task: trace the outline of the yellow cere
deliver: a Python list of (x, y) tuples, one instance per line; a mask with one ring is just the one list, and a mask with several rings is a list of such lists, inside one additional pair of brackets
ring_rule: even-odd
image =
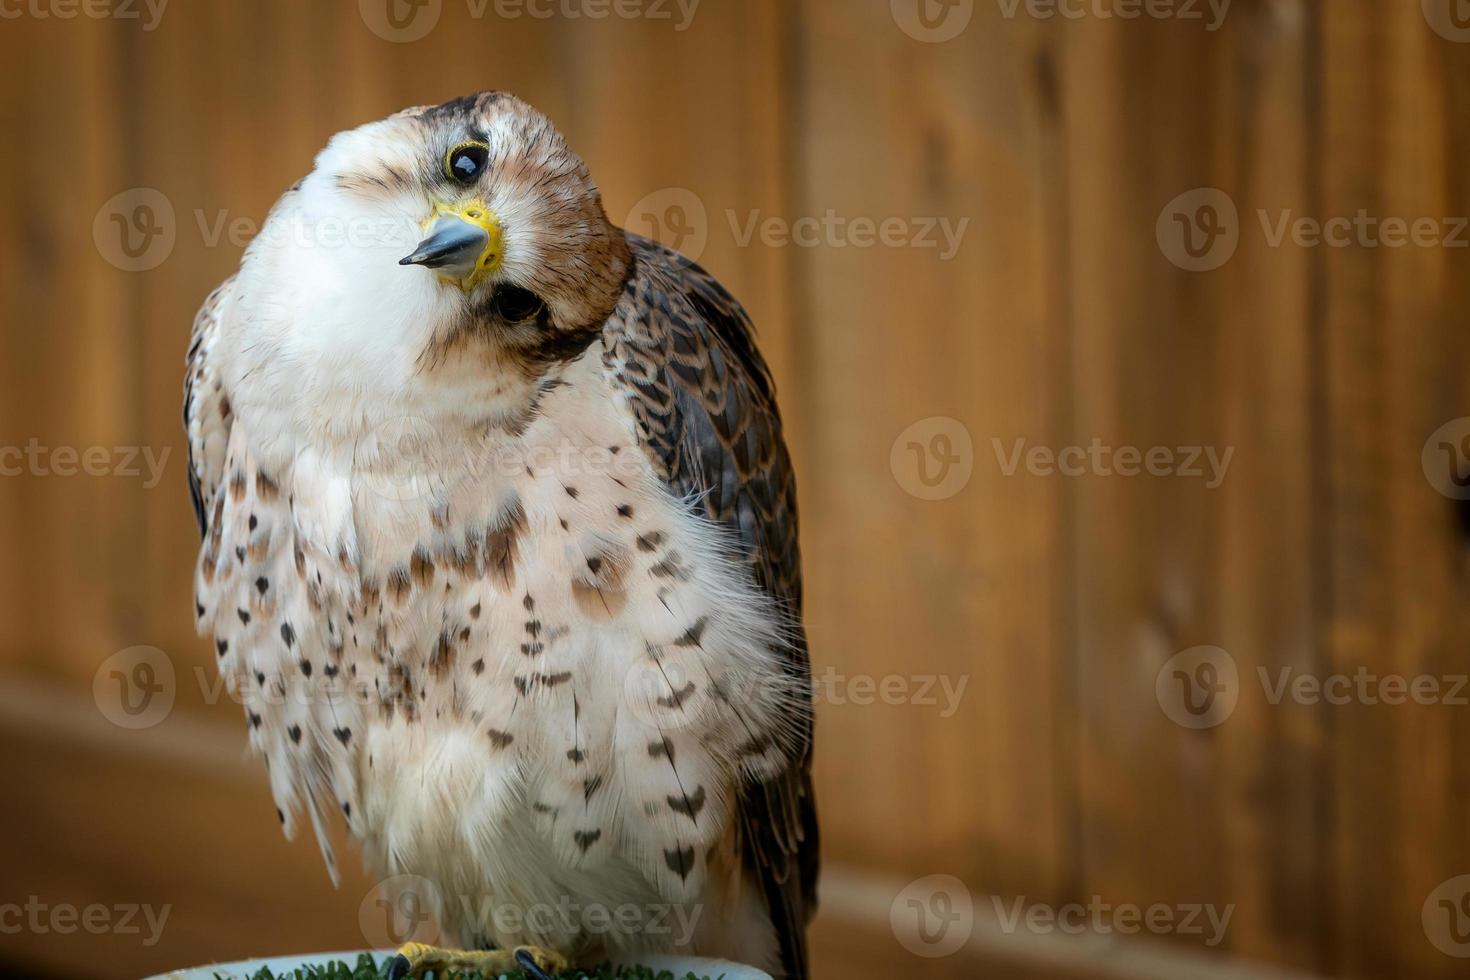
[(468, 276), (461, 279), (443, 275), (438, 276), (441, 281), (456, 285), (467, 292), (499, 269), (503, 259), (503, 231), (499, 217), (480, 200), (473, 200), (454, 206), (438, 203), (425, 225), (426, 229), (440, 218), (449, 215), (484, 229), (487, 234), (487, 242), (476, 262), (475, 268)]

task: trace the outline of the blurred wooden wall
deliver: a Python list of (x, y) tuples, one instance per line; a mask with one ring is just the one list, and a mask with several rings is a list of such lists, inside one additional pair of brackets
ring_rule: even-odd
[[(1235, 0), (1220, 30), (1174, 19), (1007, 16), (1008, 0), (960, 0), (973, 19), (955, 39), (930, 44), (901, 29), (903, 0), (703, 0), (686, 31), (665, 20), (470, 17), (465, 0), (442, 0), (442, 18), (424, 40), (393, 44), (367, 28), (368, 2), (172, 2), (152, 31), (136, 20), (22, 16), (0, 20), (0, 133), (0, 446), (141, 446), (171, 453), (158, 487), (127, 477), (0, 477), (0, 769), (13, 789), (0, 817), (0, 902), (172, 904), (163, 939), (0, 932), (0, 957), (14, 972), (121, 977), (218, 957), (362, 945), (363, 874), (333, 892), (309, 842), (283, 844), (234, 704), (206, 697), (212, 659), (190, 624), (193, 529), (178, 418), (183, 354), (193, 309), (238, 264), (238, 246), (208, 238), (220, 215), (258, 222), (332, 132), (414, 105), (491, 87), (515, 90), (557, 119), (602, 184), (611, 214), (647, 223), (689, 190), (703, 208), (704, 260), (750, 308), (776, 371), (801, 479), (811, 635), (818, 674), (965, 683), (960, 706), (855, 703), (851, 682), (820, 707), (819, 788), (829, 877), (815, 941), (819, 977), (1250, 976), (1453, 977), (1465, 968), (1429, 942), (1420, 911), (1437, 884), (1470, 869), (1470, 707), (1270, 705), (1256, 669), (1449, 675), (1470, 671), (1470, 564), (1454, 504), (1425, 480), (1419, 454), (1431, 431), (1470, 412), (1470, 250), (1271, 247), (1255, 212), (1447, 218), (1470, 213), (1470, 46), (1436, 34), (1419, 0)], [(1235, 911), (1219, 950), (1191, 936), (1105, 940), (996, 931), (989, 894), (1036, 903), (1213, 903)], [(1110, 445), (1234, 447), (1227, 480), (1005, 475), (994, 445), (1086, 446), (1095, 436)], [(732, 223), (829, 213), (849, 218), (970, 219), (960, 249), (743, 246)], [(164, 650), (177, 673), (177, 704), (163, 723), (136, 733), (112, 726), (94, 704), (93, 677), (112, 653), (141, 643)], [(1154, 680), (1171, 656), (1201, 644), (1229, 650), (1243, 678), (1238, 707), (1225, 724), (1197, 731), (1174, 724), (1159, 707)], [(981, 916), (969, 945), (944, 958), (915, 958), (889, 920), (890, 905), (909, 881), (940, 872), (963, 880)], [(1156, 241), (1156, 220), (1169, 200), (1196, 187), (1220, 187), (1240, 209), (1239, 251), (1214, 272), (1182, 271)], [(175, 246), (156, 269), (127, 273), (94, 240), (94, 219), (117, 192), (156, 188), (174, 208)], [(973, 444), (969, 485), (947, 500), (921, 500), (889, 449), (906, 428), (937, 416), (958, 420)]]

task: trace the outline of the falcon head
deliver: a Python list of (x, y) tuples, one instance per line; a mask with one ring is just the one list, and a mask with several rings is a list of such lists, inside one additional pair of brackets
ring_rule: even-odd
[(580, 353), (595, 339), (621, 296), (632, 262), (625, 236), (608, 219), (587, 168), (543, 114), (504, 93), (484, 93), (431, 107), (417, 107), (335, 136), (317, 158), (314, 170), (282, 198), (244, 257), (237, 294), (245, 315), (236, 318), (239, 359), (266, 401), (297, 406), (299, 423), (319, 427), (342, 415), (410, 415), (438, 423), (444, 415), (478, 415), (480, 425), (522, 409), (547, 368)]

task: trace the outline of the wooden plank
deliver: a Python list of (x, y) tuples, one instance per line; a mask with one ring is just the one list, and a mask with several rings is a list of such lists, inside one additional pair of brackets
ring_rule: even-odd
[[(1310, 712), (1273, 708), (1262, 699), (1256, 669), (1281, 664), (1315, 670), (1312, 423), (1308, 261), (1267, 247), (1254, 225), (1254, 209), (1283, 201), (1299, 208), (1308, 179), (1308, 28), (1295, 5), (1237, 3), (1219, 32), (1179, 20), (1090, 20), (1054, 27), (1067, 41), (1062, 98), (1067, 123), (1070, 311), (1074, 343), (1068, 444), (1151, 450), (1210, 452), (1230, 465), (1215, 488), (1207, 456), (1199, 477), (1087, 475), (1069, 484), (1075, 571), (1077, 681), (1081, 706), (1081, 891), (1113, 902), (1230, 905), (1235, 912), (1224, 950), (1312, 969), (1321, 962), (1321, 919), (1314, 896), (1325, 865), (1316, 837), (1324, 812), (1321, 721)], [(1218, 188), (1238, 207), (1239, 250), (1198, 271), (1179, 267), (1186, 257), (1158, 231), (1174, 198), (1200, 188)], [(1238, 673), (1235, 714), (1198, 728), (1176, 723), (1164, 709), (1185, 694), (1168, 674), (1174, 656), (1201, 645), (1223, 648)], [(1180, 935), (1173, 942), (1198, 947), (1199, 939)]]
[[(100, 207), (123, 189), (116, 166), (122, 126), (118, 96), (120, 29), (115, 21), (22, 18), (5, 22), (6, 61), (17, 70), (12, 96), (3, 101), (8, 132), (26, 134), (7, 154), (7, 177), (0, 195), (6, 268), (0, 275), (0, 387), (6, 391), (0, 445), (28, 452), (24, 462), (8, 452), (6, 464), (25, 472), (0, 480), (0, 500), (8, 517), (0, 536), (10, 560), (0, 608), (0, 659), (88, 677), (90, 652), (107, 649), (111, 633), (131, 619), (130, 609), (142, 604), (139, 590), (114, 578), (115, 565), (106, 558), (111, 542), (136, 543), (130, 532), (141, 509), (141, 481), (118, 474), (128, 450), (141, 442), (132, 414), (136, 399), (135, 379), (117, 371), (131, 345), (129, 276), (111, 265), (92, 235)], [(79, 462), (91, 447), (105, 447), (105, 476), (84, 476)]]
[[(945, 247), (856, 247), (840, 227), (811, 248), (789, 246), (803, 381), (794, 406), (807, 428), (801, 457), (811, 634), (819, 663), (835, 672), (819, 717), (818, 769), (828, 858), (910, 875), (943, 871), (992, 888), (1053, 897), (1067, 876), (1070, 751), (1066, 665), (1057, 659), (1057, 483), (998, 466), (992, 440), (1048, 442), (1055, 425), (1056, 289), (1047, 160), (1046, 93), (1037, 61), (1038, 25), (1025, 19), (1005, 22), (994, 5), (978, 4), (970, 27), (945, 45), (924, 42), (902, 31), (889, 4), (803, 3), (800, 26), (801, 83), (792, 112), (796, 177), (788, 223), (804, 219), (891, 221), (917, 237), (922, 218), (967, 223), (951, 256)], [(947, 499), (927, 500), (917, 464), (939, 477), (942, 433), (972, 471), (968, 484)], [(921, 701), (917, 685), (937, 677), (964, 691), (951, 711)], [(861, 704), (861, 686), (893, 683), (894, 703)], [(954, 418), (962, 429), (940, 433), (935, 417)]]
[[(1425, 477), (1421, 450), (1436, 428), (1470, 411), (1470, 363), (1462, 251), (1412, 246), (1323, 250), (1326, 453), (1330, 617), (1325, 637), (1334, 671), (1436, 677), (1464, 674), (1467, 592), (1465, 553), (1454, 502), (1435, 492)], [(1420, 915), (1434, 888), (1470, 867), (1463, 827), (1466, 819), (1464, 746), (1470, 743), (1470, 716), (1451, 705), (1356, 704), (1334, 712), (1332, 732), (1336, 805), (1333, 829), (1337, 968), (1350, 975), (1461, 976), (1464, 967), (1429, 942)], [(1467, 213), (1463, 127), (1470, 54), (1429, 30), (1417, 8), (1364, 4), (1324, 5), (1322, 13), (1324, 70), (1323, 211), (1332, 215), (1441, 219)]]
[[(1216, 150), (1215, 175), (1236, 195), (1242, 233), (1238, 252), (1219, 273), (1220, 328), (1217, 345), (1222, 442), (1236, 452), (1215, 508), (1219, 548), (1211, 596), (1220, 644), (1233, 655), (1240, 677), (1241, 701), (1218, 737), (1218, 789), (1225, 900), (1237, 906), (1231, 925), (1231, 949), (1263, 960), (1316, 970), (1323, 968), (1329, 917), (1319, 895), (1330, 859), (1320, 829), (1329, 812), (1325, 723), (1320, 709), (1284, 703), (1274, 706), (1262, 694), (1260, 671), (1320, 672), (1324, 659), (1317, 635), (1320, 552), (1317, 526), (1314, 383), (1320, 372), (1313, 321), (1314, 260), (1302, 250), (1273, 248), (1260, 231), (1261, 209), (1303, 208), (1315, 189), (1314, 99), (1314, 22), (1304, 9), (1252, 3), (1233, 7), (1222, 63), (1234, 69), (1215, 96), (1226, 138)], [(1183, 730), (1174, 735), (1183, 753), (1201, 734)]]
[[(1170, 267), (1155, 242), (1155, 219), (1165, 202), (1183, 190), (1211, 183), (1212, 137), (1200, 111), (1215, 91), (1220, 52), (1205, 38), (1176, 24), (1091, 21), (1075, 26), (1061, 97), (1067, 116), (1071, 310), (1073, 411), (1064, 444), (1135, 448), (1224, 445), (1218, 422), (1209, 408), (1221, 389), (1210, 367), (1221, 326), (1209, 310), (1218, 282)], [(1199, 480), (1093, 475), (1068, 485), (1076, 566), (1076, 663), (1080, 706), (1081, 891), (1139, 904), (1215, 901), (1223, 894), (1219, 815), (1212, 800), (1221, 763), (1209, 735), (1182, 734), (1156, 701), (1154, 678), (1176, 652), (1218, 640), (1206, 583), (1217, 545), (1214, 498)], [(1165, 142), (1148, 138), (1158, 129), (1176, 134)], [(1169, 86), (1150, 86), (1147, 78), (1173, 78)]]

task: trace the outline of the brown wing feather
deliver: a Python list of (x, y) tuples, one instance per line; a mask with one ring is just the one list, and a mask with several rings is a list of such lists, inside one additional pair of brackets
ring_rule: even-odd
[[(781, 422), (768, 369), (755, 346), (751, 324), (741, 306), (702, 268), (654, 242), (629, 234), (636, 264), (624, 296), (605, 331), (606, 364), (631, 397), (643, 448), (675, 493), (693, 499), (706, 516), (734, 530), (756, 583), (780, 602), (791, 618), (793, 640), (784, 652), (786, 670), (809, 688), (810, 668), (801, 615), (802, 594), (794, 475), (782, 436)], [(789, 768), (775, 779), (743, 786), (739, 802), (744, 862), (763, 887), (788, 978), (807, 977), (805, 927), (815, 909), (818, 866), (818, 834), (810, 773), (812, 721), (809, 710), (798, 722), (803, 738)]]

